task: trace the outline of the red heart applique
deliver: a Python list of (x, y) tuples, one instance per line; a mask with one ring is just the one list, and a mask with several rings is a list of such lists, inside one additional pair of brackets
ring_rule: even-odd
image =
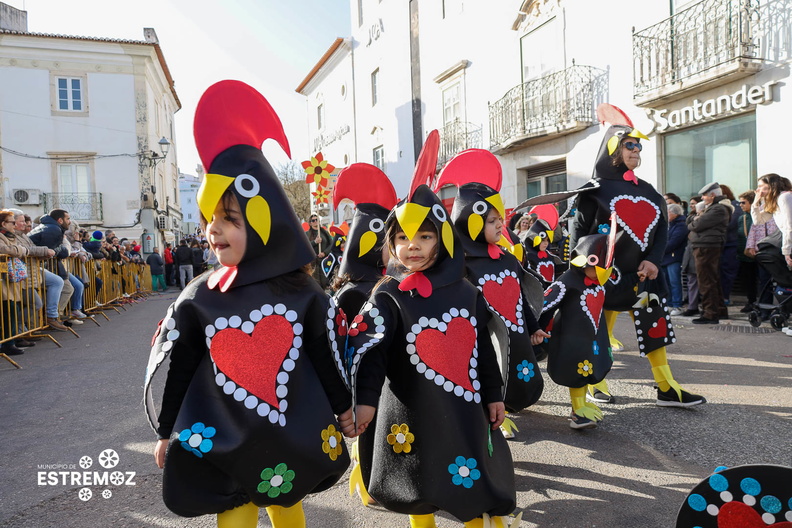
[(605, 293), (603, 288), (599, 288), (595, 290), (588, 289), (584, 291), (585, 310), (594, 327), (597, 332), (605, 298)]
[(734, 501), (725, 504), (721, 507), (717, 518), (718, 524), (718, 528), (792, 528), (792, 522), (785, 521), (768, 525), (764, 522), (758, 512), (749, 506), (741, 502)]
[(517, 279), (512, 276), (506, 276), (500, 285), (497, 281), (489, 280), (485, 282), (482, 288), (482, 292), (486, 300), (493, 308), (496, 312), (514, 324), (517, 325), (517, 307), (521, 300), (521, 291)]
[(415, 344), (417, 353), (422, 361), (430, 368), (447, 379), (469, 391), (476, 392), (470, 379), (470, 361), (476, 341), (476, 334), (473, 325), (467, 320), (457, 316), (449, 322), (445, 333), (435, 329), (429, 328), (423, 330), (417, 335)]
[(661, 317), (653, 327), (648, 330), (648, 336), (655, 339), (659, 338), (663, 338), (667, 336), (667, 322), (665, 318)]
[(545, 281), (549, 282), (553, 282), (555, 277), (554, 273), (554, 266), (553, 262), (539, 262), (537, 265), (537, 272), (543, 277)]
[(612, 201), (612, 209), (616, 213), (618, 224), (629, 233), (631, 237), (642, 249), (646, 249), (651, 229), (659, 221), (660, 211), (656, 205), (646, 198), (640, 197), (629, 197), (625, 196)]
[(292, 345), (294, 334), (292, 326), (282, 315), (272, 315), (264, 318), (256, 324), (252, 336), (236, 328), (230, 328), (219, 331), (212, 339), (210, 351), (212, 359), (220, 370), (233, 382), (272, 406), (279, 409), (278, 400), (276, 393), (277, 383), (277, 376), (282, 364)]

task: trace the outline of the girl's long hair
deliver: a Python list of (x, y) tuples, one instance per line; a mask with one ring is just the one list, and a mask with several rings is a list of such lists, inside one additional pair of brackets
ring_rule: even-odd
[(768, 213), (775, 213), (778, 209), (778, 198), (781, 193), (788, 191), (792, 191), (792, 182), (786, 178), (774, 173), (770, 173), (760, 177), (758, 181), (766, 184), (770, 187), (770, 191), (764, 198), (764, 211)]

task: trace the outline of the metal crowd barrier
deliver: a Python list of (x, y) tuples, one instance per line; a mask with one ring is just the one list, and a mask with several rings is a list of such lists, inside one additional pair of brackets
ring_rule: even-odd
[[(46, 311), (46, 286), (42, 268), (57, 274), (57, 260), (32, 257), (14, 258), (7, 255), (0, 255), (0, 344), (13, 340), (27, 338), (49, 338), (59, 347), (63, 347), (50, 333), (43, 333), (49, 330)], [(70, 257), (61, 261), (67, 271), (76, 277), (85, 285), (83, 292), (83, 311), (94, 324), (101, 326), (94, 316), (100, 315), (109, 320), (104, 310), (114, 310), (120, 314), (119, 308), (126, 310), (124, 305), (133, 302), (152, 293), (152, 280), (149, 267), (144, 264), (111, 262), (107, 260), (83, 260), (78, 257)], [(73, 301), (71, 297), (60, 312), (62, 321), (72, 320)], [(0, 356), (19, 368), (19, 364), (0, 351)], [(71, 327), (66, 328), (79, 339), (79, 334)], [(26, 277), (22, 278), (20, 263), (24, 265)]]

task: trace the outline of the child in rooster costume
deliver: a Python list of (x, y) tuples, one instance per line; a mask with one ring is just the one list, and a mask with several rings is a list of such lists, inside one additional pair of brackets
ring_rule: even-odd
[(548, 353), (548, 373), (556, 384), (569, 387), (572, 406), (570, 425), (573, 429), (586, 429), (596, 427), (603, 414), (594, 404), (586, 401), (586, 386), (603, 380), (612, 367), (613, 361), (604, 320), (603, 304), (606, 298), (604, 285), (610, 276), (613, 244), (609, 244), (607, 235), (591, 235), (581, 238), (571, 255), (570, 268), (551, 284), (545, 293), (545, 306), (541, 320), (542, 328), (546, 327), (552, 317), (551, 332), (552, 336), (545, 346)]
[[(159, 438), (155, 450), (155, 461), (163, 470), (163, 498), (170, 511), (186, 517), (217, 513), (219, 528), (248, 528), (257, 526), (259, 507), (265, 507), (274, 527), (305, 527), (301, 500), (308, 494), (325, 490), (337, 482), (350, 463), (339, 430), (352, 426), (351, 399), (340, 374), (342, 357), (333, 355), (327, 329), (329, 300), (303, 268), (316, 258), (276, 176), (260, 150), (263, 140), (274, 137), (288, 154), (288, 144), (279, 119), (266, 100), (250, 86), (237, 81), (223, 81), (210, 87), (199, 101), (195, 116), (195, 141), (203, 163), (208, 170), (198, 194), (198, 202), (210, 244), (223, 268), (195, 279), (168, 310), (154, 338), (145, 384), (146, 413)], [(158, 415), (154, 409), (150, 380), (168, 356), (171, 362)]]
[(526, 239), (523, 243), (525, 248), (525, 266), (541, 277), (546, 286), (555, 281), (555, 258), (551, 253), (547, 251), (549, 245), (552, 243), (554, 235), (554, 228), (544, 219), (538, 218), (529, 229)]
[[(517, 412), (535, 403), (541, 395), (544, 384), (532, 346), (540, 344), (548, 335), (540, 328), (535, 315), (541, 313), (543, 286), (533, 275), (525, 272), (516, 258), (499, 247), (500, 243), (509, 244), (502, 236), (504, 207), (499, 191), (501, 186), (502, 174), (500, 162), (488, 150), (470, 149), (460, 153), (450, 160), (443, 169), (436, 184), (436, 190), (451, 183), (459, 188), (451, 216), (466, 254), (467, 277), (481, 292), (493, 317), (490, 330), (493, 335), (505, 388), (504, 403), (508, 412)], [(505, 438), (513, 438), (511, 419), (501, 427)]]
[[(337, 349), (345, 350), (349, 323), (359, 323), (363, 319), (358, 314), (369, 297), (375, 285), (382, 279), (385, 268), (384, 256), (385, 222), (390, 212), (398, 201), (393, 185), (384, 173), (376, 166), (364, 163), (356, 163), (345, 168), (339, 173), (334, 190), (334, 206), (336, 210), (343, 199), (350, 199), (357, 205), (347, 239), (345, 257), (340, 266), (339, 275), (334, 285), (337, 290), (333, 299), (337, 313), (334, 320), (336, 324)], [(350, 476), (350, 494), (358, 493), (364, 506), (374, 502), (366, 491), (362, 478), (360, 465), (356, 463)], [(357, 461), (358, 441), (352, 447), (353, 459)]]
[[(512, 460), (506, 440), (497, 431), (504, 418), (502, 381), (487, 328), (490, 315), (480, 294), (466, 279), (463, 249), (442, 203), (427, 185), (421, 184), (436, 163), (422, 155), (408, 197), (397, 205), (386, 221), (386, 241), (391, 254), (386, 275), (362, 309), (360, 321), (350, 324), (348, 346), (351, 353), (350, 370), (356, 413), (356, 431), (360, 436), (360, 462), (364, 481), (371, 496), (389, 510), (409, 514), (412, 528), (435, 527), (434, 512), (442, 509), (471, 526), (483, 526), (485, 515), (506, 516), (515, 508), (516, 496)], [(496, 525), (503, 526), (503, 520), (496, 517)]]
[[(593, 234), (609, 232), (612, 216), (617, 218), (614, 275), (609, 282), (605, 305), (605, 314), (611, 343), (618, 351), (620, 344), (611, 335), (618, 311), (628, 311), (634, 320), (640, 351), (649, 360), (657, 390), (657, 406), (690, 407), (707, 402), (704, 397), (684, 390), (674, 378), (668, 362), (665, 346), (676, 341), (665, 301), (665, 286), (659, 269), (667, 239), (666, 203), (653, 186), (635, 175), (634, 171), (640, 164), (641, 139), (647, 139), (619, 108), (603, 103), (597, 110), (599, 121), (611, 124), (604, 137), (597, 158), (593, 179), (577, 190), (550, 194), (528, 200), (515, 209), (519, 210), (529, 205), (557, 202), (577, 195), (575, 218), (570, 229), (570, 248), (582, 237)], [(606, 384), (602, 382), (589, 387), (588, 400), (598, 403), (610, 403), (614, 401)]]

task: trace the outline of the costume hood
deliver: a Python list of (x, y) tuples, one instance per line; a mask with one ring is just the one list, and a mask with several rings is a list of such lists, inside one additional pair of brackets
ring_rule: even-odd
[(339, 173), (334, 192), (334, 206), (336, 210), (343, 199), (351, 199), (357, 206), (346, 241), (344, 256), (339, 273), (348, 275), (355, 281), (375, 281), (381, 278), (384, 266), (381, 250), (385, 240), (385, 222), (391, 210), (398, 201), (397, 196), (392, 184), (385, 174), (376, 166), (364, 163), (356, 163), (345, 168)]
[(199, 189), (197, 201), (204, 218), (210, 219), (223, 194), (230, 189), (238, 201), (245, 220), (247, 236), (246, 250), (242, 260), (236, 268), (221, 268), (207, 281), (211, 289), (219, 283), (221, 290), (275, 277), (298, 269), (312, 261), (315, 255), (274, 171), (260, 150), (262, 142), (269, 138), (275, 139), (289, 156), (289, 146), (280, 119), (265, 98), (251, 86), (238, 81), (227, 80), (216, 83), (206, 90), (196, 108), (194, 127), (196, 146), (207, 173)]

